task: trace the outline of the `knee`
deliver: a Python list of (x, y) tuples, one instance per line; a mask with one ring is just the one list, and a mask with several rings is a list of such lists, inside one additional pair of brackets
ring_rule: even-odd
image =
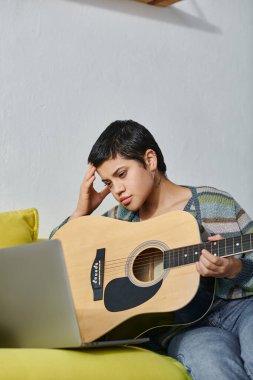
[[(208, 354), (211, 354), (212, 349), (213, 345), (211, 341), (215, 344), (216, 336), (216, 330), (212, 327), (197, 328), (183, 331), (174, 337), (170, 342), (168, 346), (167, 351), (168, 355), (175, 357), (179, 355), (183, 357), (190, 357), (196, 358), (194, 357), (202, 358), (202, 356), (206, 356), (208, 350)], [(213, 353), (216, 355), (218, 350), (216, 348)]]
[[(238, 343), (232, 335), (217, 328), (211, 327), (205, 327), (201, 328), (198, 328), (183, 332), (173, 338), (168, 346), (167, 353), (168, 355), (173, 357), (182, 363), (193, 379), (208, 379), (207, 373), (212, 373), (212, 376), (224, 376), (224, 367), (228, 366), (228, 357), (230, 361), (237, 361), (240, 356), (240, 349)], [(238, 366), (241, 366), (241, 363), (237, 363)]]
[(217, 360), (217, 350), (212, 351), (214, 358), (211, 358), (211, 354), (208, 348), (210, 346), (208, 342), (209, 337), (207, 337), (208, 333), (209, 332), (201, 328), (200, 328), (181, 332), (172, 339), (169, 344), (167, 348), (167, 354), (181, 362), (184, 366), (193, 379), (200, 379), (206, 372), (206, 364), (207, 357), (209, 361)]

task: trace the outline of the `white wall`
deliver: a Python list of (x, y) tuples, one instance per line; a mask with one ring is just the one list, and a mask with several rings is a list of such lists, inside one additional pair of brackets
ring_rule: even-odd
[[(253, 51), (252, 47), (253, 31), (253, 0), (185, 0), (170, 7), (161, 9), (126, 0), (0, 0), (0, 211), (37, 206), (40, 213), (40, 236), (47, 236), (50, 230), (75, 208), (81, 180), (86, 168), (86, 160), (91, 146), (102, 130), (113, 120), (131, 118), (147, 126), (155, 136), (164, 153), (168, 168), (168, 176), (177, 183), (194, 185), (209, 184), (231, 192), (253, 217), (253, 182), (252, 177), (253, 109), (252, 105), (253, 91)], [(107, 199), (97, 212), (103, 212), (114, 204), (113, 198)]]

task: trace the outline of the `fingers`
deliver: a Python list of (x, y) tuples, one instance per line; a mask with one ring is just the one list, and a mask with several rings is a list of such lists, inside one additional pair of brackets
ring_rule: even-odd
[(220, 234), (216, 234), (218, 235), (210, 236), (209, 235), (208, 240), (211, 241), (215, 241), (223, 239), (223, 238)]
[(219, 257), (220, 256), (215, 256), (205, 249), (204, 248), (201, 252), (200, 260), (206, 265), (212, 264), (220, 266), (223, 262), (223, 258)]
[[(238, 260), (232, 257), (228, 257), (224, 258), (223, 257), (215, 256), (205, 249), (203, 249), (199, 260), (196, 264), (196, 268), (199, 273), (202, 277), (215, 277), (220, 278), (225, 277), (232, 278), (236, 276), (240, 271), (242, 267), (242, 263)], [(224, 238), (219, 234), (212, 236), (208, 237), (208, 241), (216, 241)]]
[(85, 174), (84, 180), (88, 181), (90, 178), (95, 177), (96, 167), (91, 164), (89, 164), (87, 170)]
[(224, 277), (227, 271), (228, 265), (229, 264), (227, 259), (212, 255), (211, 253), (206, 250), (202, 250), (202, 254), (201, 254), (199, 262), (196, 264), (196, 268), (200, 275), (204, 277)]
[[(201, 253), (202, 253), (201, 258), (202, 262), (207, 265), (213, 263), (211, 264), (219, 265), (217, 266), (222, 265), (223, 261), (223, 259), (210, 253), (208, 250), (204, 249), (203, 249)], [(221, 240), (223, 239), (221, 235), (219, 234), (216, 235), (208, 237), (209, 242), (210, 241), (214, 241)]]
[(95, 178), (96, 167), (91, 164), (90, 163), (85, 174), (85, 176), (82, 183), (81, 188), (88, 189), (89, 189), (95, 180), (96, 176)]
[(80, 217), (86, 215), (90, 215), (101, 203), (104, 199), (110, 192), (109, 188), (104, 188), (101, 192), (97, 192), (94, 187), (93, 184), (96, 178), (95, 174), (96, 170), (96, 166), (89, 164), (87, 169), (80, 189), (78, 203), (77, 201), (77, 206), (74, 212), (71, 217), (71, 219)]
[(222, 267), (222, 259), (214, 256), (207, 251), (205, 250), (203, 250), (199, 261), (199, 270), (202, 276), (206, 276), (218, 273), (220, 268), (218, 267)]

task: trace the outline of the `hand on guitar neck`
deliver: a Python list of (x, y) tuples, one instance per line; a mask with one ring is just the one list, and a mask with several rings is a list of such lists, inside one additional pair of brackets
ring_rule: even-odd
[[(237, 276), (240, 272), (242, 268), (242, 261), (237, 259), (234, 256), (224, 257), (215, 256), (209, 252), (205, 249), (203, 249), (199, 260), (196, 264), (196, 268), (199, 273), (202, 277), (206, 277), (227, 278), (231, 279)], [(221, 235), (209, 236), (208, 239), (211, 242), (223, 239)]]
[(107, 187), (100, 192), (97, 192), (94, 187), (96, 167), (90, 164), (87, 170), (80, 189), (78, 204), (76, 209), (69, 219), (69, 220), (77, 218), (82, 216), (89, 215), (101, 204), (104, 199), (110, 192), (109, 188)]

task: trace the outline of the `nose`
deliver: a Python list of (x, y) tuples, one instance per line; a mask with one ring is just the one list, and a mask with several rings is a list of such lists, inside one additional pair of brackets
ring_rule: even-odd
[(119, 195), (123, 193), (125, 191), (125, 187), (122, 181), (115, 181), (114, 186), (114, 190), (115, 194)]

